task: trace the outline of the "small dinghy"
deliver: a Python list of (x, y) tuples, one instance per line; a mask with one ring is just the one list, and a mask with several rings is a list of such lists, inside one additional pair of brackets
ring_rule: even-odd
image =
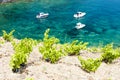
[(79, 18), (85, 16), (87, 14), (84, 12), (78, 12), (75, 14), (74, 15), (75, 18)]
[(77, 23), (75, 27), (76, 29), (80, 29), (86, 26), (86, 25), (79, 22), (80, 23)]
[(36, 18), (44, 18), (48, 17), (49, 13), (46, 13), (43, 12), (39, 13), (37, 16), (36, 14)]

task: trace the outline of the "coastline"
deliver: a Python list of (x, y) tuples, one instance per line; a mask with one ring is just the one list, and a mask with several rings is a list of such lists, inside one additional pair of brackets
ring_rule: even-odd
[[(120, 72), (120, 47), (118, 42), (117, 46), (118, 45), (117, 47), (113, 44), (106, 46), (104, 46), (108, 44), (110, 43), (105, 44), (105, 45), (99, 44), (99, 46), (89, 46), (87, 45), (83, 46), (83, 44), (77, 45), (80, 43), (76, 43), (74, 42), (71, 46), (72, 42), (67, 42), (63, 44), (59, 43), (59, 39), (52, 37), (52, 38), (47, 34), (49, 33), (45, 33), (43, 39), (40, 38), (39, 41), (36, 39), (32, 41), (36, 41), (36, 45), (32, 46), (32, 47), (27, 44), (31, 44), (33, 43), (29, 42), (29, 39), (23, 38), (19, 39), (13, 37), (12, 32), (9, 33), (5, 32), (4, 31), (2, 36), (0, 36), (0, 80), (119, 80), (120, 78), (119, 74)], [(78, 57), (82, 57), (87, 62), (87, 59), (91, 58), (92, 59), (101, 59), (100, 61), (101, 63), (97, 70), (92, 72), (87, 72), (87, 70), (83, 70), (86, 68), (83, 69), (82, 61), (80, 61)], [(16, 72), (13, 71), (14, 66), (11, 66), (10, 64), (10, 60), (16, 67), (18, 61), (18, 65), (19, 63), (23, 58), (20, 56), (22, 55), (26, 55), (24, 49), (25, 50), (29, 52), (26, 52), (28, 54), (26, 60), (27, 60), (25, 64), (23, 62), (24, 67), (22, 66), (24, 68), (21, 68), (21, 62), (20, 64), (20, 68), (17, 67), (17, 68), (15, 67)], [(52, 58), (52, 59), (56, 59), (57, 56), (58, 58), (59, 53), (59, 50), (61, 50), (61, 53), (65, 56), (60, 57), (54, 64), (51, 63), (49, 58), (54, 57), (56, 58)], [(15, 1), (16, 0), (0, 0), (0, 4), (4, 3), (7, 4), (7, 3)], [(93, 40), (92, 44), (97, 43), (95, 42), (99, 40), (95, 38), (97, 37), (91, 33), (92, 34), (88, 36), (92, 36), (94, 40)], [(87, 67), (89, 70), (92, 64), (92, 66), (96, 66), (94, 61), (94, 63), (90, 62), (88, 62), (88, 66), (90, 63), (90, 67)], [(111, 36), (108, 35), (106, 42), (112, 41), (113, 43)], [(37, 31), (32, 28), (27, 27), (31, 30), (26, 31), (24, 31), (28, 33), (32, 30), (37, 32)], [(108, 58), (105, 59), (101, 58), (103, 53), (108, 53), (104, 56)], [(103, 33), (101, 32), (106, 30), (107, 33), (107, 29), (103, 30), (100, 28), (98, 28), (97, 31)], [(17, 53), (21, 53), (18, 56), (13, 58), (12, 56), (16, 54)], [(44, 58), (45, 51), (47, 53), (48, 57), (46, 58)], [(21, 29), (26, 30), (24, 29), (28, 26), (22, 25), (23, 28)], [(107, 63), (108, 60), (109, 62), (109, 59), (112, 60), (111, 63)], [(11, 13), (12, 14), (15, 12), (11, 12), (11, 10), (8, 9), (8, 13), (10, 11)], [(108, 31), (108, 33), (112, 33), (112, 31), (109, 31), (109, 28)], [(67, 37), (64, 39), (63, 38), (60, 38), (66, 41)], [(25, 43), (22, 43), (22, 40), (23, 40), (26, 39), (26, 41), (23, 41)], [(86, 39), (89, 40), (91, 40), (87, 37), (86, 35)], [(77, 36), (79, 32), (74, 34), (76, 35)], [(11, 61), (12, 59), (16, 59), (16, 62), (15, 61), (15, 60)], [(82, 42), (84, 40), (77, 40)], [(14, 10), (14, 5), (13, 8), (9, 8)], [(20, 43), (23, 45), (22, 46), (18, 44)], [(72, 36), (72, 33), (68, 35)], [(45, 42), (44, 42), (46, 39), (46, 44), (45, 46)], [(119, 57), (116, 57), (116, 55), (118, 56), (119, 53)], [(71, 30), (67, 32), (70, 33)], [(49, 54), (51, 54), (52, 53), (51, 57)], [(27, 78), (31, 78), (32, 79), (27, 79)], [(97, 34), (95, 35), (99, 35), (101, 34)], [(104, 39), (105, 35), (104, 37), (101, 39)], [(113, 39), (117, 39), (115, 38), (113, 37)], [(18, 11), (20, 7), (21, 8), (20, 6), (18, 9)], [(38, 28), (35, 29), (39, 29), (39, 26)], [(76, 29), (74, 32), (77, 31)], [(84, 32), (87, 33), (88, 35), (88, 32)], [(116, 41), (119, 41), (119, 37), (118, 40)], [(46, 46), (47, 45), (47, 48), (46, 50)], [(38, 34), (40, 32), (36, 33)], [(83, 36), (78, 36), (81, 37)], [(87, 40), (86, 43), (88, 42)], [(58, 54), (58, 55), (54, 55), (57, 54)], [(17, 50), (16, 48), (17, 46)], [(65, 51), (66, 49), (66, 53)]]
[[(12, 3), (7, 3), (1, 4), (0, 9), (0, 16), (2, 17), (0, 20), (0, 25), (1, 25), (0, 29), (3, 30), (9, 31), (13, 29), (14, 29), (17, 31), (15, 35), (18, 39), (21, 39), (26, 37), (30, 37), (36, 39), (40, 39), (43, 37), (43, 33), (47, 28), (51, 28), (52, 31), (51, 34), (60, 39), (62, 43), (66, 42), (70, 42), (73, 40), (77, 40), (87, 42), (91, 43), (90, 44), (90, 46), (94, 46), (105, 45), (110, 43), (113, 42), (115, 46), (120, 46), (119, 44), (120, 39), (119, 34), (120, 34), (119, 29), (119, 25), (120, 25), (118, 21), (120, 21), (119, 15), (117, 14), (119, 10), (119, 8), (117, 12), (115, 9), (112, 9), (115, 14), (115, 16), (119, 16), (117, 17), (108, 17), (113, 14), (107, 13), (106, 10), (102, 11), (94, 11), (93, 9), (97, 10), (99, 8), (104, 8), (105, 4), (104, 6), (95, 6), (90, 8), (90, 6), (85, 4), (85, 3), (93, 5), (96, 1), (97, 2), (100, 4), (103, 4), (99, 2), (102, 0), (97, 1), (93, 0), (93, 2), (92, 2), (88, 0), (87, 1), (83, 3), (83, 7), (81, 8), (82, 4), (78, 8), (77, 5), (81, 4), (79, 1), (78, 3), (76, 2), (77, 0), (70, 1), (70, 3), (66, 3), (67, 7), (65, 8), (64, 9), (64, 5), (61, 4), (57, 5), (53, 3), (53, 7), (48, 7), (48, 2), (45, 3), (46, 0), (42, 2), (41, 0), (32, 0), (34, 1), (28, 0), (27, 1), (21, 0), (20, 1), (16, 1)], [(78, 11), (76, 10), (86, 12), (87, 14), (86, 16), (80, 19), (77, 19), (73, 18), (74, 13), (75, 13)], [(39, 12), (47, 12), (51, 15), (47, 18), (43, 19), (37, 19), (35, 18), (36, 16)], [(75, 28), (76, 22), (80, 22), (79, 21), (87, 25), (83, 29), (77, 30)], [(110, 11), (111, 13), (111, 9), (108, 8), (107, 9), (108, 12)], [(74, 7), (74, 3), (78, 4)], [(98, 17), (99, 13), (101, 15)], [(52, 2), (48, 1), (51, 3), (52, 5)], [(110, 4), (113, 2), (109, 2)], [(59, 2), (60, 1), (56, 2), (59, 3)], [(106, 1), (105, 1), (106, 3), (108, 2)]]
[(12, 2), (14, 0), (0, 0), (0, 3)]

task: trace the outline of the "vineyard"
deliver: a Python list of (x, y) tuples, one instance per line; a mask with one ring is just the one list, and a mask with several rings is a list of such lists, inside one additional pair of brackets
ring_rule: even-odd
[(36, 40), (29, 38), (27, 38), (19, 40), (15, 39), (13, 35), (15, 30), (12, 31), (8, 33), (7, 32), (3, 30), (3, 35), (0, 39), (0, 80), (119, 80), (120, 78), (119, 74), (120, 70), (120, 49), (119, 47), (115, 48), (112, 43), (101, 47), (88, 47), (89, 43), (76, 40), (72, 42), (68, 43), (61, 44), (59, 39), (55, 37), (50, 37), (49, 35), (50, 29), (47, 29), (44, 34), (44, 38), (41, 40)]

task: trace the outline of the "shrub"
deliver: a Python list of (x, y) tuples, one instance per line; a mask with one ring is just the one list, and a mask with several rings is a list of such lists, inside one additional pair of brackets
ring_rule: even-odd
[(88, 51), (96, 53), (97, 52), (101, 52), (101, 47), (91, 47), (87, 49)]
[(6, 42), (4, 40), (0, 39), (0, 44), (4, 44)]
[(69, 55), (78, 55), (80, 50), (84, 50), (88, 48), (87, 47), (88, 43), (79, 42), (78, 44), (78, 40), (73, 41), (71, 44), (66, 44), (64, 45), (64, 49), (68, 54)]
[(115, 49), (113, 49), (113, 44), (109, 44), (107, 45), (103, 48), (102, 49), (103, 54), (101, 56), (102, 61), (106, 62), (107, 63), (111, 63), (112, 61), (120, 56), (120, 54), (119, 50)]
[(24, 51), (24, 53), (30, 53), (32, 51), (33, 47), (33, 46), (37, 44), (37, 41), (30, 38), (24, 38), (26, 39), (22, 39), (18, 44), (14, 43), (14, 45), (13, 45), (16, 52), (19, 52)]
[(60, 49), (61, 48), (57, 49), (57, 44), (59, 41), (60, 40), (54, 37), (50, 37), (50, 39), (48, 34), (50, 30), (51, 29), (47, 29), (45, 33), (44, 32), (43, 46), (42, 45), (39, 49), (43, 56), (43, 60), (44, 59), (47, 61), (51, 61), (49, 62), (54, 63), (60, 59), (62, 55), (62, 50)]
[(18, 43), (16, 44), (14, 41), (14, 46), (13, 44), (15, 52), (12, 56), (10, 61), (10, 65), (12, 68), (13, 69), (19, 69), (20, 68), (22, 64), (26, 64), (27, 60), (27, 59), (29, 56), (29, 55), (33, 48), (33, 46), (37, 44), (37, 41), (29, 38), (26, 38), (22, 40)]
[[(46, 50), (46, 48), (45, 47), (41, 47), (40, 50), (40, 51), (43, 55), (43, 59), (44, 59), (49, 62), (50, 60), (51, 63), (55, 63), (56, 62), (60, 59), (62, 55), (62, 51), (61, 50), (57, 50), (55, 45), (54, 47), (52, 47)], [(41, 49), (42, 49), (42, 50), (41, 51)]]
[(24, 64), (27, 62), (28, 55), (23, 53), (24, 52), (17, 52), (15, 53), (14, 54), (11, 59), (10, 61), (10, 65), (12, 68), (13, 69), (18, 69), (22, 66), (19, 65)]
[(13, 30), (9, 33), (8, 33), (4, 30), (2, 30), (3, 34), (3, 38), (7, 41), (12, 41), (13, 39), (13, 34), (15, 30)]
[(81, 57), (79, 56), (78, 58), (82, 66), (82, 70), (83, 69), (88, 72), (95, 72), (100, 65), (101, 64), (101, 60), (99, 59), (94, 59), (90, 58), (86, 60), (85, 60)]
[(49, 48), (53, 46), (53, 44), (59, 43), (60, 40), (54, 37), (50, 37), (49, 39), (49, 34), (48, 36), (50, 29), (47, 29), (44, 34), (43, 43), (44, 41), (44, 46)]

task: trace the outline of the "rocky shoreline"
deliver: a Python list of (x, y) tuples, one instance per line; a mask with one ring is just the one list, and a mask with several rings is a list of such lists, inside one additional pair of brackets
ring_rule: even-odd
[(0, 0), (0, 3), (4, 3), (14, 1), (12, 0)]

